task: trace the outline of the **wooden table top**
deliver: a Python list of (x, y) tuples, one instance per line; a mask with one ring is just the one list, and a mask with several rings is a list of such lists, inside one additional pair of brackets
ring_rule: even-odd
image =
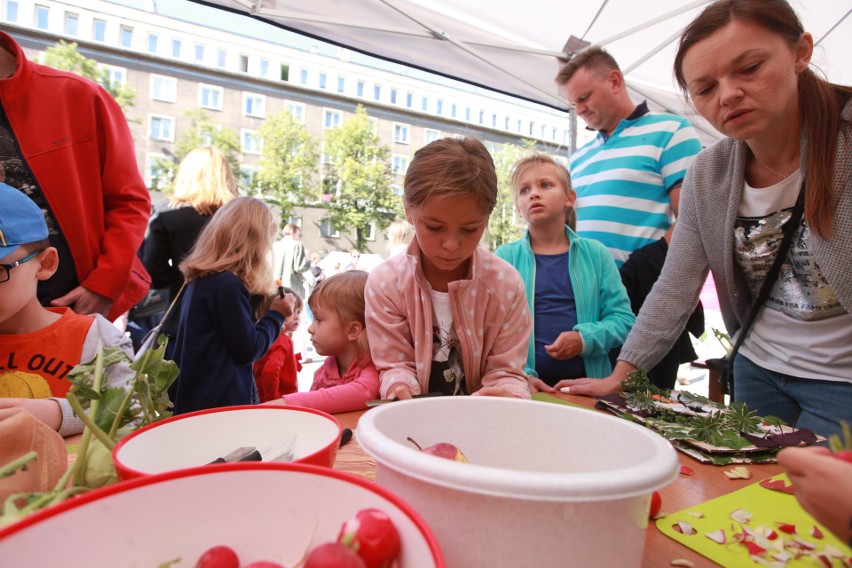
[[(783, 468), (775, 464), (747, 465), (752, 474), (751, 480), (730, 480), (722, 473), (729, 468), (702, 464), (678, 451), (679, 463), (694, 470), (694, 475), (681, 475), (670, 485), (661, 491), (663, 511), (675, 512), (732, 492), (763, 479), (783, 472)], [(673, 559), (687, 559), (696, 566), (716, 566), (711, 561), (662, 534), (652, 521), (647, 531), (643, 561), (643, 567), (668, 567)], [(366, 455), (354, 438), (340, 450), (333, 468), (355, 474), (375, 481), (376, 465), (372, 458)], [(365, 411), (359, 411), (335, 415), (342, 425), (355, 431), (359, 418)], [(596, 400), (588, 397), (564, 395), (560, 393), (557, 397), (593, 409)]]

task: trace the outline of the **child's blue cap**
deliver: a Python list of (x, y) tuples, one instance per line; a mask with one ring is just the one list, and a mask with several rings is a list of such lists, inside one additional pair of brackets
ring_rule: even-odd
[(0, 183), (0, 258), (3, 258), (15, 251), (19, 246), (43, 240), (48, 238), (48, 228), (42, 211), (29, 197), (19, 190), (4, 183)]

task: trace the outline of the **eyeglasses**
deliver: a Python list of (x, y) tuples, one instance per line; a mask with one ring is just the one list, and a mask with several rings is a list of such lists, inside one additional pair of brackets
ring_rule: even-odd
[(40, 249), (12, 263), (6, 264), (0, 264), (0, 283), (2, 283), (10, 280), (11, 276), (11, 270), (16, 267), (21, 265), (31, 260), (44, 251), (44, 249)]

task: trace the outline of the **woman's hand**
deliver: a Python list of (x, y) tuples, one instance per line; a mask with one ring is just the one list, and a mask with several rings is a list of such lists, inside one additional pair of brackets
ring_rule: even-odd
[(576, 356), (581, 355), (583, 347), (582, 339), (579, 332), (573, 331), (567, 331), (561, 333), (552, 344), (544, 346), (545, 350), (553, 359), (560, 360), (566, 360)]
[(100, 314), (107, 318), (113, 303), (112, 300), (89, 290), (82, 286), (78, 286), (66, 294), (51, 301), (51, 306), (60, 307), (68, 306), (76, 313), (81, 315)]
[(621, 381), (611, 376), (604, 379), (589, 378), (571, 379), (565, 379), (557, 383), (554, 388), (566, 394), (588, 396), (601, 396), (621, 391)]
[(805, 510), (826, 527), (836, 536), (845, 542), (852, 542), (852, 464), (836, 457), (825, 447), (796, 448), (784, 448), (777, 456), (778, 463), (784, 467), (795, 489), (796, 498)]
[(539, 378), (535, 377), (529, 377), (529, 382), (530, 392), (534, 394), (535, 393), (539, 392), (554, 393), (558, 390), (550, 386)]

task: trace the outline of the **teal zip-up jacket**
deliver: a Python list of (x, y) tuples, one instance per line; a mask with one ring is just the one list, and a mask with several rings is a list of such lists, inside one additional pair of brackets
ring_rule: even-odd
[[(609, 376), (613, 370), (608, 355), (611, 349), (623, 344), (635, 320), (627, 293), (622, 283), (619, 272), (611, 255), (604, 245), (595, 240), (582, 238), (566, 226), (566, 234), (569, 240), (569, 266), (575, 298), (578, 323), (572, 330), (580, 333), (583, 344), (582, 356), (588, 378), (601, 378)], [(528, 230), (523, 239), (500, 246), (494, 253), (511, 264), (519, 271), (524, 282), (531, 316), (535, 318), (535, 259)], [(538, 377), (535, 367), (534, 324), (529, 344), (527, 365), (525, 371), (528, 375)]]

